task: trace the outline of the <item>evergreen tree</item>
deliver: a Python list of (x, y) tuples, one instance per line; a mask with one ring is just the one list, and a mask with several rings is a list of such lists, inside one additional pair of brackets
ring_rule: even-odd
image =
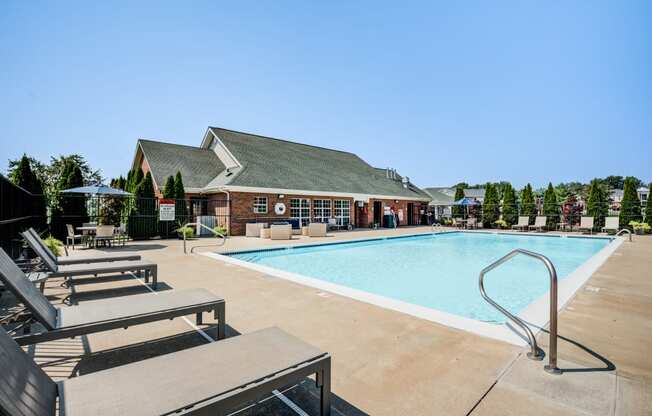
[(124, 190), (128, 192), (132, 192), (133, 190), (133, 186), (132, 188), (133, 182), (133, 178), (134, 172), (133, 170), (129, 170), (126, 180), (125, 188)]
[(132, 177), (131, 192), (135, 194), (138, 190), (138, 188), (143, 180), (145, 175), (144, 174), (142, 168), (139, 167), (133, 174)]
[(652, 183), (650, 183), (649, 186), (650, 194), (648, 194), (648, 199), (646, 203), (645, 215), (645, 219), (646, 223), (652, 227), (652, 200), (650, 200), (650, 195), (652, 195)]
[(632, 221), (640, 222), (642, 219), (641, 210), (641, 206), (636, 189), (636, 185), (635, 178), (627, 177), (624, 182), (623, 199), (622, 197), (619, 219), (620, 227), (633, 228), (628, 224)]
[(166, 181), (164, 187), (162, 194), (163, 198), (169, 199), (174, 198), (175, 198), (176, 194), (175, 183), (175, 179), (173, 176), (169, 176)]
[(544, 194), (543, 210), (543, 214), (547, 217), (547, 224), (548, 228), (555, 229), (557, 224), (559, 223), (559, 208), (558, 199), (554, 188), (550, 182)]
[(497, 189), (495, 185), (490, 183), (486, 184), (484, 200), (482, 210), (483, 208), (483, 225), (488, 228), (492, 228), (494, 226), (494, 222), (499, 219), (500, 211), (500, 202), (498, 193)]
[(521, 192), (521, 210), (520, 215), (524, 216), (528, 216), (531, 224), (537, 214), (533, 191), (531, 185), (527, 184)]
[(516, 203), (516, 196), (515, 191), (511, 184), (508, 183), (503, 186), (503, 204), (502, 217), (509, 227), (510, 226), (517, 223), (518, 211)]
[(185, 199), (185, 190), (180, 171), (179, 170), (176, 174), (175, 181), (175, 198), (178, 199)]
[(176, 204), (175, 211), (177, 219), (177, 222), (181, 222), (183, 223), (187, 222), (187, 218), (188, 212), (186, 200), (185, 190), (182, 178), (180, 171), (177, 171), (175, 178), (175, 188), (174, 197), (176, 200)]
[(152, 177), (150, 172), (147, 172), (144, 178), (139, 184), (136, 191), (137, 196), (143, 198), (154, 198), (155, 196)]
[(31, 167), (31, 160), (24, 154), (19, 163), (11, 173), (10, 179), (13, 183), (29, 192), (33, 195), (33, 206), (29, 214), (36, 216), (32, 221), (32, 226), (38, 230), (44, 230), (47, 226), (47, 209), (42, 180), (35, 174)]
[[(460, 205), (453, 205), (452, 208), (452, 216), (455, 218), (459, 218), (464, 216), (464, 207)], [(464, 189), (461, 185), (457, 185), (454, 197), (454, 202), (456, 202), (465, 197), (464, 193)]]
[[(83, 222), (87, 221), (88, 216), (85, 196), (80, 194), (64, 194), (58, 193), (57, 204), (52, 210), (51, 231), (56, 238), (63, 239), (67, 233), (66, 224), (70, 224), (76, 227), (81, 226)], [(73, 159), (67, 159), (64, 165), (56, 187), (59, 191), (72, 188), (84, 186), (84, 178), (83, 173), (79, 165)]]
[(591, 180), (589, 191), (589, 196), (587, 202), (587, 214), (594, 218), (594, 224), (596, 228), (600, 228), (604, 226), (605, 222), (605, 218), (608, 214), (608, 204), (606, 192), (598, 179)]

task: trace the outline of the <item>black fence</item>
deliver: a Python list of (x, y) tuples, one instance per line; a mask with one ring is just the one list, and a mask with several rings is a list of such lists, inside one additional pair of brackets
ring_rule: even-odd
[(19, 233), (31, 227), (41, 230), (46, 226), (45, 217), (46, 215), (44, 210), (45, 206), (42, 195), (34, 195), (27, 191), (15, 185), (2, 175), (0, 175), (0, 245), (10, 256), (14, 257), (18, 256), (22, 247), (22, 243), (19, 237)]
[[(111, 225), (122, 228), (132, 239), (137, 240), (156, 238), (175, 238), (180, 234), (176, 231), (186, 224), (199, 222), (210, 228), (220, 227), (227, 230), (229, 222), (229, 201), (224, 199), (195, 198), (171, 200), (162, 200), (158, 198), (122, 197), (104, 195), (91, 197), (77, 194), (60, 195), (59, 202), (62, 209), (54, 209), (50, 221), (50, 228), (54, 236), (63, 240), (68, 233), (67, 228), (68, 223), (76, 228), (85, 224), (92, 224)], [(160, 213), (163, 207), (164, 213)]]

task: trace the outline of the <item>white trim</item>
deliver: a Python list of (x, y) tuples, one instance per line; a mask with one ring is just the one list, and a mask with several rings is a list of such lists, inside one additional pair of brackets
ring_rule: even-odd
[[(205, 252), (201, 254), (224, 262), (244, 267), (274, 276), (378, 306), (458, 329), (521, 346), (527, 346), (524, 336), (509, 323), (499, 324), (493, 324), (406, 302), (314, 278), (276, 269), (271, 267), (240, 260), (223, 254)], [(625, 240), (621, 237), (614, 239), (565, 278), (559, 282), (558, 293), (558, 310), (560, 310), (570, 301), (577, 291)], [(548, 323), (548, 306), (549, 290), (526, 307), (518, 316), (524, 319), (529, 324), (535, 335)], [(329, 243), (375, 240), (379, 238), (347, 240)], [(301, 244), (269, 247), (274, 248), (286, 247), (300, 248)], [(414, 234), (414, 236), (427, 235), (427, 233)], [(541, 238), (555, 238), (553, 237), (537, 236)], [(392, 237), (383, 237), (383, 239), (392, 239)], [(532, 236), (532, 234), (519, 234)], [(228, 254), (238, 253), (235, 251)]]
[(243, 166), (233, 154), (221, 140), (214, 130), (211, 127), (209, 130), (214, 137), (215, 145), (213, 149), (212, 149), (217, 156), (222, 162), (225, 165), (226, 169), (229, 169)]
[(209, 193), (221, 189), (225, 189), (234, 192), (257, 193), (280, 194), (294, 195), (311, 196), (320, 196), (339, 197), (352, 198), (357, 201), (360, 200), (367, 202), (371, 199), (378, 199), (401, 200), (414, 201), (429, 202), (429, 198), (383, 195), (364, 194), (341, 192), (321, 191), (273, 188), (243, 186), (226, 185), (218, 187), (210, 188), (203, 188), (201, 193)]

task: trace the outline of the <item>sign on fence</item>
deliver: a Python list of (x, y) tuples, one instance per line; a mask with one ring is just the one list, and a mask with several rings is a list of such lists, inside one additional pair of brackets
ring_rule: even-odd
[(175, 221), (175, 199), (161, 199), (159, 205), (159, 211), (160, 215), (159, 220), (162, 221)]

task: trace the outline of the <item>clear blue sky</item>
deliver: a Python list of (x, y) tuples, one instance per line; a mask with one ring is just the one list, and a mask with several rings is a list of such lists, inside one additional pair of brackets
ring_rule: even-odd
[(588, 179), (611, 174), (633, 175), (652, 181), (652, 1), (502, 2), (498, 1), (413, 3), (274, 1), (250, 2), (46, 2), (9, 0), (0, 2), (0, 118), (1, 170), (6, 169), (6, 160), (27, 153), (44, 160), (53, 154), (79, 152), (108, 177), (127, 172), (138, 138), (152, 138), (198, 146), (208, 124), (355, 152), (374, 166), (395, 168), (421, 186), (445, 185), (463, 181), (509, 180), (518, 185)]

